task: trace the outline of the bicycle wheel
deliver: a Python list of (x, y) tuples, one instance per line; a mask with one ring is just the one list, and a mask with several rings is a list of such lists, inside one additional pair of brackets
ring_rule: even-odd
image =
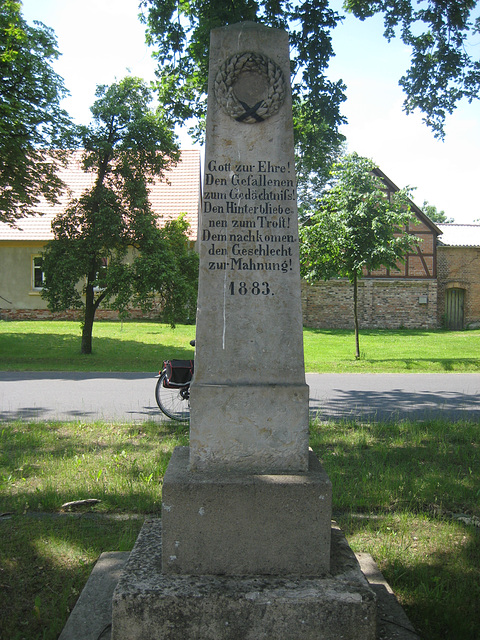
[(164, 386), (163, 383), (167, 373), (163, 372), (157, 382), (155, 392), (156, 401), (161, 411), (171, 419), (183, 422), (187, 422), (190, 416), (189, 385), (182, 386), (178, 388), (169, 388)]

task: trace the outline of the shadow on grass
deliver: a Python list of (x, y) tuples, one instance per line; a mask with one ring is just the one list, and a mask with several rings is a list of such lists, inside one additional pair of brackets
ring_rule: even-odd
[(390, 370), (418, 371), (425, 372), (429, 370), (433, 372), (443, 371), (444, 372), (456, 372), (464, 370), (475, 372), (480, 370), (480, 358), (464, 358), (455, 356), (450, 358), (438, 358), (434, 357), (426, 358), (394, 358), (388, 359), (378, 358), (367, 358), (358, 362), (361, 367), (362, 362), (373, 365), (376, 370), (383, 370), (387, 372)]
[(122, 425), (96, 423), (64, 425), (60, 423), (14, 423), (5, 425), (0, 431), (0, 511), (20, 513), (30, 510), (58, 511), (63, 503), (89, 498), (101, 500), (100, 511), (160, 513), (160, 485), (174, 447), (188, 443), (188, 425), (167, 421), (160, 424)]
[(311, 445), (322, 461), (333, 485), (333, 508), (335, 517), (356, 549), (370, 552), (406, 608), (407, 613), (424, 640), (456, 639), (471, 640), (478, 638), (480, 583), (480, 531), (472, 524), (467, 525), (458, 519), (460, 514), (468, 514), (474, 524), (479, 516), (480, 487), (479, 425), (472, 422), (452, 422), (436, 420), (431, 422), (361, 423), (353, 421), (338, 423), (318, 423), (311, 426)]
[[(146, 513), (160, 516), (161, 500), (161, 481), (174, 446), (186, 443), (188, 428), (184, 424), (166, 422), (161, 424), (145, 423), (140, 425), (16, 423), (4, 425), (0, 430), (0, 604), (0, 640), (56, 640), (88, 577), (100, 554), (105, 551), (127, 551), (132, 548)], [(94, 497), (102, 501), (94, 507), (84, 507), (77, 513), (61, 513), (61, 505), (69, 501)]]
[[(423, 337), (427, 335), (450, 335), (452, 332), (445, 329), (438, 329), (434, 330), (428, 329), (364, 329), (360, 328), (360, 336), (372, 336), (377, 337), (383, 335), (394, 337), (406, 337), (410, 336), (415, 337), (419, 336)], [(332, 329), (304, 327), (305, 331), (313, 334), (320, 335), (347, 336), (352, 336), (354, 331), (353, 325), (351, 329)]]
[[(480, 621), (478, 606), (480, 598), (480, 536), (475, 527), (427, 516), (423, 527), (424, 535), (432, 534), (430, 540), (421, 542), (418, 554), (407, 553), (407, 549), (413, 542), (417, 523), (413, 515), (403, 526), (408, 528), (403, 538), (396, 529), (394, 520), (388, 519), (389, 527), (382, 526), (378, 521), (347, 517), (341, 524), (349, 539), (368, 540), (388, 540), (382, 544), (389, 547), (387, 551), (371, 549), (385, 577), (404, 607), (409, 618), (424, 640), (443, 640), (448, 639), (477, 640)], [(443, 540), (437, 541), (438, 531), (445, 527), (450, 545), (448, 549), (442, 548)], [(395, 547), (387, 541), (398, 534), (403, 541)]]
[(56, 640), (60, 633), (101, 552), (131, 550), (144, 520), (138, 519), (121, 520), (93, 519), (66, 515), (62, 517), (33, 518), (26, 516), (18, 516), (8, 519), (0, 518), (0, 535), (2, 539), (0, 554), (1, 579), (0, 600), (0, 640)]
[(113, 369), (128, 371), (158, 371), (161, 367), (163, 360), (175, 358), (182, 359), (193, 359), (193, 348), (189, 346), (187, 340), (185, 346), (179, 347), (160, 341), (156, 344), (148, 344), (133, 340), (125, 340), (107, 337), (93, 337), (93, 354), (80, 354), (81, 336), (58, 334), (45, 334), (5, 333), (0, 335), (0, 351), (4, 354), (2, 358), (2, 367), (6, 370), (10, 369), (30, 371), (46, 369), (58, 371), (108, 371)]

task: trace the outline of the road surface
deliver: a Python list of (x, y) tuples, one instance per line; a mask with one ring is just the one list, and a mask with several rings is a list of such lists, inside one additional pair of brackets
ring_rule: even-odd
[[(92, 421), (96, 420), (137, 422), (152, 419), (157, 421), (164, 419), (155, 402), (154, 391), (156, 381), (153, 373), (89, 373), (67, 372), (0, 372), (0, 420), (71, 420)], [(421, 419), (428, 417), (444, 416), (454, 420), (465, 418), (480, 420), (480, 374), (456, 374), (307, 374), (306, 378), (310, 388), (310, 412), (322, 419), (345, 418), (370, 418), (381, 420), (394, 416)]]

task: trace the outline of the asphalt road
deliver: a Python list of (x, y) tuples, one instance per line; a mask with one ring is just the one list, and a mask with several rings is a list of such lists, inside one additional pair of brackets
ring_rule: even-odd
[[(151, 419), (161, 421), (164, 417), (157, 407), (154, 395), (156, 381), (153, 373), (88, 373), (66, 372), (0, 372), (0, 421), (17, 419), (36, 420), (130, 421), (135, 422)], [(322, 419), (357, 417), (382, 420), (393, 416), (420, 419), (436, 416), (445, 416), (455, 421), (464, 418), (480, 420), (480, 374), (448, 374), (307, 374), (306, 378), (310, 388), (310, 412)]]

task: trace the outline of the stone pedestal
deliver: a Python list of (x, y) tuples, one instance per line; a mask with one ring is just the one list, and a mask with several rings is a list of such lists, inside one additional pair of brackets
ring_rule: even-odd
[(174, 452), (164, 479), (162, 500), (163, 544), (163, 570), (165, 574), (213, 575), (238, 575), (314, 576), (325, 575), (330, 568), (331, 482), (314, 454), (310, 451), (310, 463), (308, 472), (292, 474), (250, 474), (239, 472), (222, 473), (214, 472), (192, 472), (188, 467), (188, 447), (178, 447)]
[(143, 530), (113, 598), (113, 640), (374, 640), (376, 621), (375, 598), (347, 545), (337, 531), (331, 536), (331, 482), (308, 446), (308, 391), (304, 371), (297, 210), (288, 42), (287, 34), (252, 22), (214, 30), (211, 37), (204, 190), (199, 242), (200, 265), (196, 335), (195, 375), (191, 387), (190, 447), (175, 450), (163, 483), (162, 534), (158, 523), (149, 524)]
[(262, 384), (248, 383), (232, 385), (227, 383), (205, 384), (196, 382), (193, 392), (192, 413), (190, 435), (190, 466), (192, 470), (240, 471), (262, 473), (302, 472), (308, 469), (308, 424), (309, 420), (308, 397), (308, 388), (307, 384)]
[(284, 577), (259, 575), (241, 576), (202, 575), (196, 576), (165, 574), (161, 567), (161, 523), (157, 520), (145, 524), (114, 594), (112, 640), (340, 640), (376, 640), (376, 604), (375, 597), (360, 569), (357, 561), (338, 528), (333, 527), (331, 533), (332, 562), (330, 572), (322, 577)]

